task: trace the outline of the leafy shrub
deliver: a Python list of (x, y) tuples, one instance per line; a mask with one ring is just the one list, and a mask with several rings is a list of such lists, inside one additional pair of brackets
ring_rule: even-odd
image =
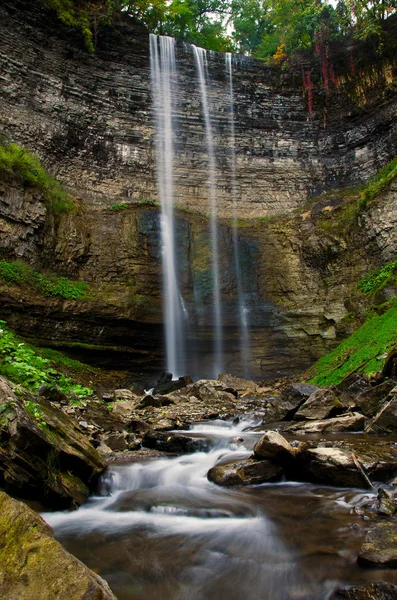
[[(50, 360), (39, 355), (33, 346), (23, 342), (8, 329), (5, 321), (0, 321), (0, 374), (15, 383), (20, 384), (32, 391), (36, 390), (42, 385), (46, 385), (51, 388), (60, 390), (66, 394), (73, 394), (79, 398), (83, 398), (93, 393), (91, 389), (84, 387), (79, 384), (74, 384), (70, 378), (64, 376), (54, 369)], [(34, 411), (33, 403), (30, 408)]]
[(49, 278), (34, 270), (22, 261), (15, 261), (11, 262), (4, 260), (0, 260), (0, 279), (3, 279), (8, 286), (17, 285), (24, 287), (33, 288), (45, 296), (50, 297), (60, 297), (66, 299), (81, 299), (86, 297), (89, 285), (84, 282), (71, 281), (64, 277), (55, 277)]
[(55, 214), (68, 213), (76, 209), (73, 201), (62, 188), (59, 182), (50, 176), (37, 158), (29, 152), (16, 144), (0, 141), (0, 176), (10, 176), (20, 181), (25, 185), (31, 187), (35, 187), (41, 191), (48, 209)]
[(370, 293), (376, 291), (380, 291), (389, 284), (396, 283), (397, 279), (397, 259), (387, 264), (382, 268), (374, 271), (368, 275), (359, 282), (358, 287), (366, 293)]
[(143, 199), (138, 202), (138, 205), (143, 206), (149, 206), (158, 207), (159, 205), (159, 203), (154, 199)]

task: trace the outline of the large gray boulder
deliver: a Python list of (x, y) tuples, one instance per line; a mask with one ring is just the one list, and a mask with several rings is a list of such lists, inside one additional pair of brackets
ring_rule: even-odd
[(284, 389), (279, 398), (272, 398), (270, 402), (272, 409), (272, 417), (275, 421), (280, 420), (291, 420), (298, 409), (313, 393), (319, 389), (317, 386), (307, 384), (300, 383), (296, 384), (293, 384)]
[(397, 527), (396, 523), (392, 521), (388, 521), (377, 525), (368, 531), (358, 555), (358, 561), (363, 564), (367, 564), (388, 567), (397, 567)]
[(316, 448), (307, 450), (302, 457), (300, 462), (302, 479), (321, 484), (339, 487), (347, 487), (368, 488), (369, 486), (362, 474), (353, 461), (350, 451), (338, 448)]
[(221, 486), (251, 485), (271, 482), (280, 481), (283, 475), (283, 471), (278, 465), (266, 460), (258, 460), (250, 458), (245, 460), (229, 463), (217, 465), (209, 470), (207, 476), (209, 481)]
[(387, 380), (376, 386), (367, 389), (358, 394), (355, 398), (355, 403), (362, 413), (368, 417), (372, 418), (382, 407), (382, 403), (386, 400), (387, 396), (396, 385), (396, 381), (392, 380)]
[(392, 433), (397, 431), (397, 386), (390, 391), (391, 399), (385, 403), (369, 424), (366, 430), (369, 433)]
[(258, 440), (254, 446), (254, 453), (257, 458), (271, 460), (282, 463), (292, 458), (294, 451), (290, 444), (283, 436), (276, 432), (269, 430), (263, 434), (261, 438)]
[(53, 539), (53, 531), (38, 514), (24, 504), (11, 498), (5, 492), (0, 492), (0, 597), (4, 600), (116, 600), (107, 583), (64, 549), (59, 542)]
[(309, 397), (294, 415), (294, 420), (319, 420), (328, 418), (333, 412), (334, 414), (338, 407), (338, 402), (335, 394), (331, 389), (324, 388), (316, 391), (312, 394)]

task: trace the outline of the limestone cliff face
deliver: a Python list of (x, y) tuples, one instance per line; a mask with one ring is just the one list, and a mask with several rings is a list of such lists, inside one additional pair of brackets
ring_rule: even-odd
[[(0, 186), (0, 258), (23, 258), (40, 270), (49, 270), (90, 283), (90, 299), (83, 301), (51, 299), (14, 287), (0, 286), (1, 315), (20, 332), (70, 350), (86, 343), (98, 345), (89, 355), (101, 364), (128, 368), (136, 374), (159, 371), (163, 366), (159, 210), (144, 203), (157, 197), (154, 168), (154, 136), (151, 106), (148, 33), (130, 23), (121, 23), (119, 35), (105, 34), (93, 58), (71, 42), (52, 13), (44, 13), (35, 2), (28, 8), (5, 1), (0, 8), (3, 29), (0, 41), (0, 127), (10, 138), (37, 153), (51, 172), (70, 188), (80, 207), (75, 213), (55, 217), (47, 212), (40, 195), (9, 181)], [(302, 369), (336, 342), (340, 322), (347, 312), (344, 301), (351, 285), (369, 269), (394, 256), (397, 248), (396, 189), (392, 189), (362, 217), (354, 237), (321, 228), (321, 216), (335, 208), (326, 198), (311, 208), (302, 208), (311, 195), (367, 178), (396, 154), (396, 97), (386, 86), (386, 69), (360, 83), (360, 94), (355, 83), (345, 79), (329, 99), (317, 90), (313, 120), (309, 118), (300, 72), (281, 72), (245, 58), (234, 61), (237, 170), (240, 251), (244, 290), (249, 298), (253, 345), (253, 375), (258, 378)], [(190, 318), (189, 341), (196, 346), (201, 365), (191, 365), (191, 374), (203, 375), (211, 361), (211, 332), (208, 325), (211, 276), (206, 153), (197, 82), (191, 49), (180, 44), (177, 49), (180, 80), (177, 97), (179, 130), (176, 187), (177, 203), (186, 210), (177, 210), (178, 253), (182, 258), (180, 276)], [(210, 93), (215, 112), (219, 199), (220, 205), (221, 294), (226, 316), (226, 370), (239, 373), (239, 354), (235, 326), (237, 289), (232, 245), (231, 215), (229, 109), (224, 57), (215, 53), (208, 58), (213, 78)], [(127, 210), (111, 210), (119, 201), (129, 204)]]

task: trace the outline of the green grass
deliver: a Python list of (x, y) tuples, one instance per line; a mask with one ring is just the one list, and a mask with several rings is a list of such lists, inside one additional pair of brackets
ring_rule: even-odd
[(89, 287), (85, 282), (77, 281), (71, 281), (64, 277), (46, 276), (34, 270), (28, 265), (22, 261), (12, 261), (0, 260), (0, 283), (2, 279), (8, 286), (16, 286), (33, 289), (47, 297), (59, 297), (65, 299), (82, 299), (87, 298), (87, 294)]
[(318, 360), (308, 373), (311, 383), (326, 386), (340, 383), (344, 377), (353, 372), (362, 372), (369, 375), (380, 371), (384, 365), (378, 358), (391, 349), (397, 342), (397, 304), (395, 299), (383, 314), (370, 313), (362, 326), (330, 353)]
[(0, 178), (9, 177), (15, 178), (21, 182), (27, 187), (37, 188), (43, 195), (47, 208), (54, 214), (70, 213), (76, 209), (75, 204), (68, 194), (64, 191), (60, 183), (50, 176), (37, 158), (32, 154), (17, 144), (0, 141)]
[(9, 330), (5, 321), (0, 321), (0, 375), (4, 376), (14, 383), (22, 385), (31, 391), (36, 391), (41, 385), (45, 385), (51, 388), (60, 390), (66, 394), (70, 394), (76, 396), (80, 399), (92, 394), (92, 390), (81, 385), (73, 383), (71, 379), (58, 372), (53, 366), (51, 360), (40, 355), (40, 351), (36, 350), (32, 345), (28, 344)]

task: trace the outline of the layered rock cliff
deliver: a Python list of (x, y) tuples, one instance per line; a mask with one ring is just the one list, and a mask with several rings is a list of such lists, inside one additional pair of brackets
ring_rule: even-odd
[[(73, 214), (50, 215), (38, 193), (11, 181), (0, 184), (0, 257), (22, 258), (40, 270), (49, 270), (90, 283), (90, 298), (85, 301), (50, 299), (16, 287), (1, 285), (1, 316), (22, 333), (82, 353), (86, 343), (98, 346), (89, 355), (100, 363), (127, 367), (135, 373), (161, 370), (163, 365), (159, 217), (158, 209), (147, 204), (157, 197), (154, 166), (154, 134), (151, 105), (148, 34), (133, 23), (123, 20), (117, 33), (109, 31), (100, 38), (95, 56), (89, 56), (51, 14), (43, 11), (35, 1), (28, 9), (21, 3), (4, 2), (0, 10), (4, 30), (0, 42), (0, 127), (8, 137), (35, 152), (51, 172), (70, 189), (80, 206)], [(340, 321), (347, 312), (345, 300), (351, 284), (370, 268), (393, 256), (396, 249), (395, 191), (391, 191), (363, 216), (351, 235), (321, 227), (319, 215), (339, 208), (336, 199), (322, 199), (311, 208), (305, 203), (324, 190), (353, 184), (371, 176), (396, 153), (396, 103), (391, 65), (379, 64), (361, 76), (340, 78), (340, 86), (328, 98), (320, 88), (315, 92), (313, 116), (310, 120), (299, 69), (284, 72), (243, 57), (233, 61), (234, 77), (239, 231), (244, 290), (250, 297), (253, 349), (253, 377), (287, 373), (307, 365), (335, 341)], [(179, 133), (176, 171), (177, 227), (184, 297), (190, 305), (198, 299), (201, 308), (190, 322), (189, 340), (197, 346), (200, 366), (191, 365), (192, 374), (204, 375), (211, 358), (211, 331), (207, 325), (209, 309), (210, 247), (208, 219), (207, 159), (197, 80), (191, 48), (177, 45), (179, 80), (177, 96)], [(238, 343), (234, 326), (237, 291), (233, 265), (231, 217), (229, 103), (224, 56), (210, 54), (211, 102), (216, 108), (214, 121), (221, 225), (221, 292), (226, 314), (227, 370), (238, 372)], [(128, 204), (125, 210), (114, 210), (120, 202)]]

